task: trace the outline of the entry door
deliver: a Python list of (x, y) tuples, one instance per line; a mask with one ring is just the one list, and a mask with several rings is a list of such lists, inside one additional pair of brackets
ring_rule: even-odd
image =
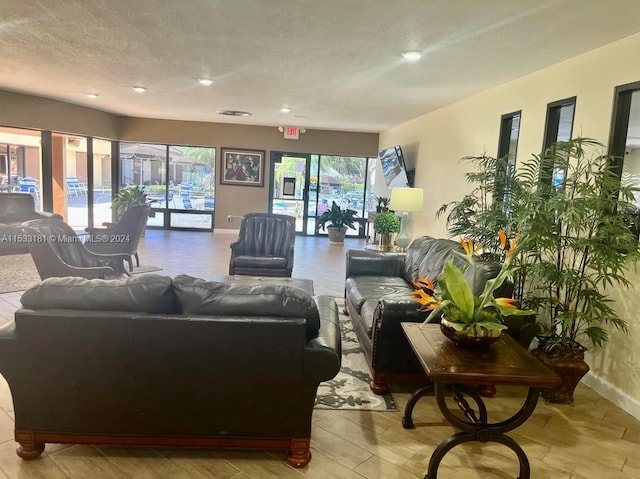
[(309, 203), (309, 166), (311, 159), (310, 155), (293, 153), (272, 152), (271, 171), (272, 182), (271, 189), (270, 211), (275, 214), (284, 214), (296, 217), (296, 233), (314, 235), (313, 227), (309, 227), (308, 215)]

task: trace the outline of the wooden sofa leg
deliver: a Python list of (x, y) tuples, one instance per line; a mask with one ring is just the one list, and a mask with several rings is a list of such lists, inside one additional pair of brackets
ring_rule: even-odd
[(389, 392), (389, 387), (387, 381), (374, 377), (370, 384), (370, 388), (374, 394), (379, 395), (383, 395)]
[(17, 455), (24, 460), (34, 460), (40, 457), (45, 448), (45, 444), (40, 444), (28, 442), (20, 442), (20, 444), (16, 451)]
[(310, 439), (292, 439), (290, 445), (290, 449), (288, 453), (287, 460), (292, 467), (297, 468), (305, 467), (311, 461), (310, 443)]

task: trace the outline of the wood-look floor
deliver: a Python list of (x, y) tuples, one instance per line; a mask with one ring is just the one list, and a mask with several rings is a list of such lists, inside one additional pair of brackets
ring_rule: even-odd
[[(420, 478), (424, 476), (428, 459), (436, 445), (455, 431), (442, 419), (432, 396), (421, 399), (414, 412), (415, 430), (404, 430), (400, 424), (402, 412), (380, 412), (315, 410), (311, 446), (314, 459), (304, 469), (293, 469), (286, 463), (284, 453), (254, 451), (196, 450), (48, 445), (41, 459), (26, 463), (16, 456), (13, 438), (13, 409), (10, 393), (4, 380), (0, 378), (0, 478), (84, 479), (117, 478), (256, 478)], [(573, 479), (608, 479), (637, 478), (640, 473), (640, 422), (618, 408), (585, 386), (579, 385), (574, 406), (540, 404), (529, 421), (511, 434), (522, 446), (530, 458), (532, 478)], [(236, 236), (229, 234), (148, 231), (140, 251), (141, 263), (163, 267), (162, 274), (174, 275), (184, 273), (205, 278), (228, 271), (229, 244)], [(300, 238), (296, 242), (294, 277), (314, 278), (316, 294), (342, 295), (345, 266), (344, 253), (348, 248), (363, 248), (363, 240), (347, 239), (344, 247), (329, 245), (326, 238)], [(515, 478), (518, 474), (516, 456), (502, 445), (471, 443), (456, 448), (447, 455), (441, 466), (439, 478)], [(499, 388), (497, 396), (487, 401), (490, 411), (502, 416), (520, 406), (522, 390)], [(10, 320), (19, 304), (20, 293), (0, 294), (0, 320)], [(405, 404), (414, 385), (394, 385), (394, 395), (401, 408)]]

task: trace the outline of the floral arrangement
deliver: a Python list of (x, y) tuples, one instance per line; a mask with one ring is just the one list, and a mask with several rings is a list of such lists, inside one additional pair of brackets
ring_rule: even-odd
[(481, 294), (475, 297), (473, 293), (477, 274), (476, 253), (482, 249), (482, 245), (474, 245), (473, 239), (465, 238), (460, 241), (465, 253), (454, 251), (454, 253), (465, 260), (473, 270), (473, 285), (468, 283), (462, 271), (450, 260), (446, 260), (441, 274), (437, 277), (438, 289), (434, 285), (433, 280), (422, 277), (414, 282), (415, 290), (413, 294), (416, 301), (422, 305), (418, 310), (431, 312), (424, 323), (428, 323), (442, 313), (457, 331), (465, 331), (468, 336), (483, 336), (493, 331), (500, 331), (507, 328), (502, 322), (502, 316), (535, 314), (530, 310), (522, 310), (517, 307), (513, 298), (495, 298), (494, 293), (513, 272), (514, 268), (511, 264), (513, 258), (517, 253), (517, 237), (511, 242), (501, 229), (499, 235), (501, 246), (504, 252), (504, 260), (497, 276), (487, 281)]

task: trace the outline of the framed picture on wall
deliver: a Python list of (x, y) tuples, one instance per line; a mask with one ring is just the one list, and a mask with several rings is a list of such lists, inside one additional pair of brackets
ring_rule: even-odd
[(221, 184), (262, 187), (264, 186), (264, 164), (265, 150), (256, 150), (237, 148), (229, 148), (223, 147), (221, 150), (221, 180)]

